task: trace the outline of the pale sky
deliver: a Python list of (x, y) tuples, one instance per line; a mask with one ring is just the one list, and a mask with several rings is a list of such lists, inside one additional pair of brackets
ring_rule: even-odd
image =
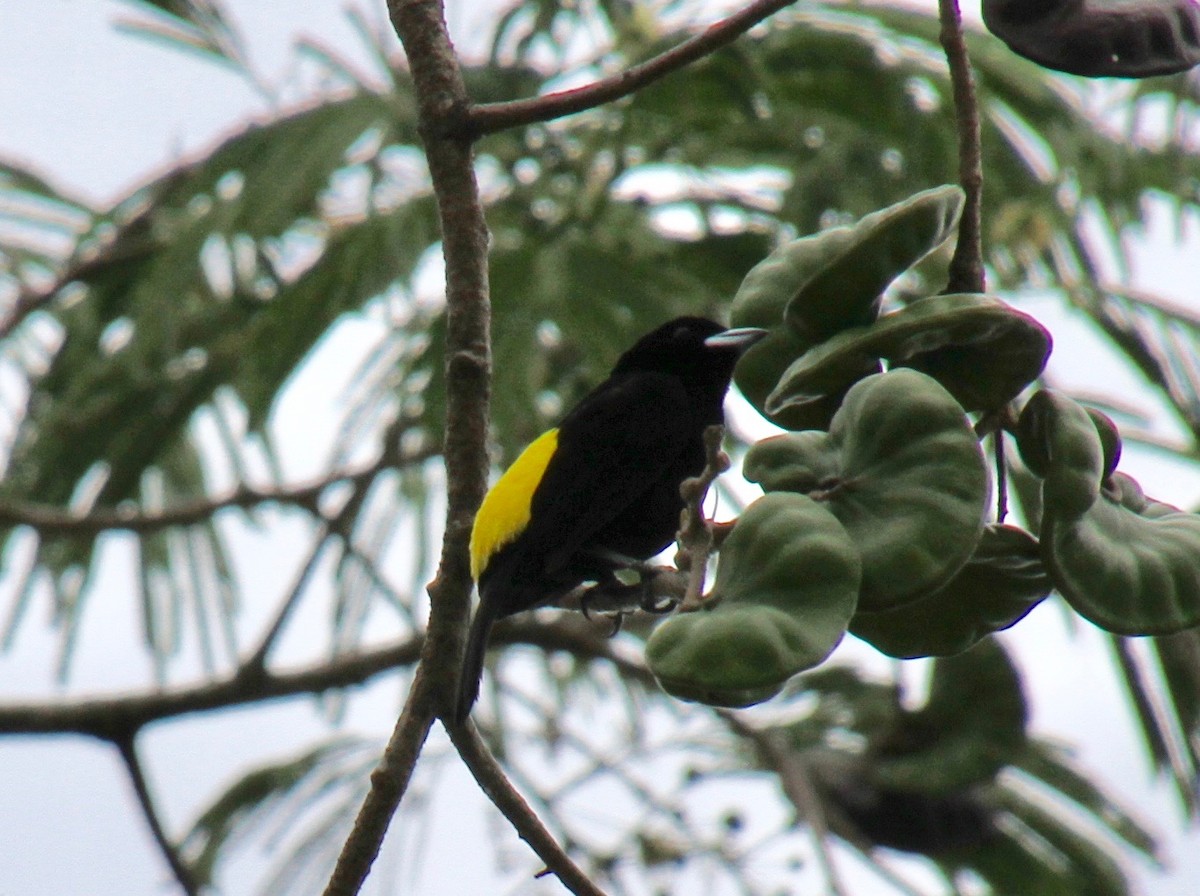
[[(69, 191), (108, 203), (146, 177), (265, 110), (264, 101), (234, 76), (207, 63), (113, 31), (113, 21), (128, 14), (128, 6), (95, 0), (7, 0), (0, 8), (0, 157), (27, 162)], [(162, 896), (168, 875), (131, 800), (129, 787), (111, 748), (81, 739), (6, 739), (0, 739), (0, 896)], [(1177, 826), (1177, 812), (1166, 789), (1153, 785), (1100, 637), (1085, 625), (1068, 638), (1058, 606), (1042, 606), (1018, 627), (1010, 641), (1031, 681), (1037, 732), (1080, 744), (1079, 757), (1165, 836)], [(287, 754), (327, 729), (303, 700), (261, 709), (174, 722), (149, 732), (144, 744), (149, 770), (172, 832), (179, 833), (235, 770)], [(427, 894), (499, 893), (513, 876), (492, 877), (491, 835), (497, 824), (456, 762), (443, 763), (423, 860), (417, 868), (386, 858), (382, 864), (404, 892)], [(92, 693), (148, 684), (150, 669), (138, 642), (135, 599), (121, 581), (128, 572), (116, 548), (110, 576), (97, 587), (105, 611), (89, 613), (69, 693)], [(345, 21), (340, 0), (299, 3), (288, 0), (242, 0), (231, 5), (260, 67), (274, 83), (288, 77), (293, 29), (318, 36), (355, 59), (362, 48)], [(287, 460), (288, 471), (301, 478), (322, 463), (330, 435), (308, 424), (313, 407), (336, 408), (346, 376), (336, 344), (327, 347), (302, 386), (304, 407), (282, 407), (276, 426), (284, 444), (304, 444), (304, 452)], [(1137, 252), (1136, 282), (1195, 308), (1200, 302), (1195, 221), (1186, 246), (1171, 245), (1171, 223), (1163, 217)], [(0, 656), (0, 700), (58, 693), (52, 680), (57, 637), (46, 625), (44, 603), (25, 627), (12, 653)], [(273, 596), (295, 563), (294, 532), (285, 527), (277, 536), (243, 544), (237, 552), (251, 583), (263, 582)], [(1200, 499), (1200, 477), (1133, 450), (1124, 467), (1142, 480), (1148, 493), (1185, 505)], [(1066, 381), (1101, 364), (1084, 329), (1044, 303), (1057, 345), (1053, 371)], [(1168, 882), (1146, 878), (1145, 891), (1166, 896), (1192, 896), (1200, 876), (1200, 835), (1163, 837), (1175, 873)], [(393, 679), (385, 679), (353, 701), (349, 729), (384, 737), (403, 698)], [(303, 633), (320, 631), (325, 617), (313, 613), (284, 647), (303, 655)], [(562, 888), (547, 881), (507, 892), (557, 894)], [(273, 598), (248, 610), (246, 629), (253, 632)], [(261, 860), (250, 854), (242, 860), (252, 870)], [(0, 613), (9, 593), (0, 586)], [(231, 883), (229, 896), (246, 893)]]

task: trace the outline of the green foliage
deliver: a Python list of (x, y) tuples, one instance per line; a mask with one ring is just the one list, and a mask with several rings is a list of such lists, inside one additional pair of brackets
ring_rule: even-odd
[(340, 738), (326, 742), (293, 758), (261, 766), (242, 775), (201, 812), (179, 847), (196, 884), (206, 889), (215, 886), (218, 861), (270, 824), (289, 824), (315, 808), (324, 816), (301, 835), (295, 855), (276, 868), (270, 890), (284, 893), (311, 874), (314, 880), (327, 873), (332, 853), (350, 827), (357, 804), (365, 790), (364, 780), (374, 762), (377, 745), (350, 738)]
[[(799, 678), (803, 699), (815, 704), (810, 714), (780, 729), (813, 776), (828, 822), (838, 835), (866, 850), (881, 846), (929, 857), (953, 881), (983, 879), (995, 894), (1129, 892), (1130, 883), (1111, 853), (1117, 839), (1145, 858), (1156, 858), (1155, 838), (1076, 769), (1058, 749), (1030, 735), (1021, 676), (996, 639), (986, 639), (968, 651), (934, 662), (926, 699), (916, 708), (906, 707), (896, 687), (872, 681), (845, 667), (822, 668)], [(855, 740), (865, 742), (863, 750), (846, 749)]]
[[(759, 525), (747, 510), (719, 558), (715, 605), (668, 621), (651, 637), (650, 662), (673, 627), (720, 656), (733, 635), (769, 647), (763, 679), (725, 668), (702, 688), (777, 691), (797, 669), (819, 662), (846, 628), (893, 656), (939, 656), (927, 706), (913, 711), (890, 684), (827, 665), (794, 679), (772, 705), (790, 718), (773, 729), (812, 764), (833, 810), (875, 805), (963, 820), (962, 831), (993, 836), (917, 849), (953, 876), (969, 871), (998, 894), (1128, 892), (1111, 854), (1115, 836), (1134, 854), (1153, 854), (1153, 840), (1092, 781), (1024, 732), (1019, 679), (985, 636), (1018, 620), (1053, 581), (1081, 613), (1116, 631), (1167, 631), (1196, 621), (1194, 518), (1145, 499), (1115, 470), (1120, 441), (1101, 430), (1099, 451), (1075, 411), (1064, 439), (1035, 435), (1038, 498), (1049, 487), (1040, 542), (1013, 527), (983, 526), (983, 462), (963, 410), (995, 411), (1039, 374), (1049, 341), (1020, 305), (1033, 288), (1082, 313), (1146, 377), (1184, 428), (1200, 433), (1200, 319), (1186, 309), (1108, 282), (1095, 258), (1128, 262), (1128, 243), (1166, 203), (1183, 219), (1200, 208), (1200, 157), (1183, 137), (1196, 114), (1196, 95), (1184, 79), (1108, 88), (1102, 98), (1131, 122), (1124, 131), (1094, 117), (1096, 96), (1015, 57), (985, 33), (967, 35), (982, 103), (984, 245), (994, 296), (937, 296), (959, 208), (956, 152), (950, 90), (932, 8), (814, 2), (783, 14), (727, 48), (611, 107), (487, 137), (475, 147), (489, 226), (495, 372), (492, 418), (501, 459), (510, 458), (600, 376), (635, 335), (678, 313), (724, 314), (774, 330), (737, 371), (740, 388), (762, 410), (791, 367), (770, 416), (801, 438), (805, 489), (855, 492), (862, 473), (864, 506), (885, 511), (898, 496), (934, 495), (894, 519), (860, 517), (855, 500), (821, 496), (847, 535), (812, 509), (801, 524)], [(150, 512), (216, 498), (209, 471), (223, 465), (248, 485), (247, 445), (271, 445), (273, 417), (306, 361), (346, 324), (386, 324), (366, 351), (337, 429), (339, 459), (379, 455), (383, 471), (396, 465), (392, 443), (437, 445), (445, 415), (442, 298), (430, 287), (439, 238), (407, 75), (383, 48), (368, 47), (388, 81), (371, 87), (331, 50), (309, 40), (304, 51), (341, 89), (285, 104), (104, 210), (90, 207), (24, 165), (1, 167), (0, 286), (18, 299), (3, 321), (0, 362), (27, 387), (6, 451), (0, 505), (32, 501), (42, 510)], [(473, 98), (488, 102), (535, 95), (644, 58), (688, 35), (659, 30), (642, 5), (535, 0), (503, 9), (488, 53), (465, 72)], [(404, 585), (427, 580), (444, 486), (437, 466), (409, 463), (356, 494), (337, 531), (335, 650), (355, 648), (381, 595), (414, 632), (424, 613), (419, 587), (395, 589), (381, 559), (391, 537), (405, 535)], [(212, 805), (185, 846), (207, 881), (265, 810), (287, 805), (280, 827), (304, 831), (293, 861), (281, 858), (276, 889), (296, 888), (336, 841), (373, 754), (323, 746), (248, 776)], [(136, 534), (145, 641), (164, 680), (167, 658), (196, 629), (215, 669), (222, 649), (234, 657), (233, 618), (245, 599), (218, 519)], [(1200, 709), (1200, 650), (1195, 629), (1150, 642), (1162, 679), (1122, 663), (1156, 762), (1192, 793)], [(6, 645), (16, 637), (36, 582), (49, 579), (68, 657), (97, 569), (94, 531), (39, 531), (32, 575), (12, 589)], [(209, 2), (140, 3), (137, 30), (223, 62), (260, 86), (222, 9)], [(657, 760), (664, 750), (645, 736), (643, 677), (597, 662), (558, 693), (598, 696), (630, 715), (613, 756)], [(814, 526), (867, 569), (866, 607), (808, 596), (829, 570), (787, 566)], [(537, 743), (588, 764), (573, 786), (608, 775), (649, 805), (646, 782), (569, 739), (574, 703), (539, 726)], [(735, 760), (711, 727), (691, 742), (681, 725), (671, 742), (742, 776), (762, 758)], [(752, 892), (732, 837), (703, 854), (701, 838), (683, 840)], [(337, 493), (333, 488), (299, 503), (317, 529)], [(520, 733), (511, 715), (492, 734), (516, 764)], [(687, 813), (652, 805), (631, 823), (681, 824)], [(347, 798), (328, 810), (301, 797), (324, 783)], [(861, 396), (877, 382), (911, 384), (866, 409)], [(541, 790), (544, 808), (565, 831), (561, 800)], [(1137, 123), (1166, 117), (1179, 126), (1152, 136)], [(6, 530), (6, 558), (14, 556), (29, 528)], [(218, 448), (196, 431), (215, 419), (224, 436)], [(596, 36), (596, 54), (580, 63), (579, 33)], [(949, 443), (918, 438), (932, 419)], [(777, 492), (763, 507), (807, 501)], [(631, 843), (669, 843), (644, 829)]]
[(926, 705), (917, 711), (903, 714), (885, 739), (874, 745), (878, 758), (873, 772), (876, 782), (894, 789), (935, 794), (959, 791), (994, 779), (1002, 769), (1012, 764), (1025, 748), (1027, 711), (1020, 675), (1003, 649), (994, 639), (985, 639), (963, 654), (940, 658), (933, 664)]
[(244, 70), (246, 63), (239, 38), (214, 0), (124, 0), (144, 15), (135, 19), (126, 19), (121, 24), (125, 30), (141, 36), (162, 41), (176, 48), (187, 49), (219, 62)]
[[(858, 316), (874, 317), (881, 289), (945, 236), (939, 228), (931, 238), (916, 210), (938, 207), (928, 191), (865, 220), (869, 225), (832, 231), (838, 239), (797, 239), (750, 271), (739, 291), (738, 320), (787, 332), (786, 340), (768, 341), (772, 358), (743, 358), (757, 389), (787, 362), (761, 407), (768, 413), (813, 405), (836, 408), (827, 427), (767, 438), (749, 449), (743, 473), (769, 492), (797, 490), (826, 504), (862, 553), (863, 581), (851, 629), (893, 657), (944, 656), (966, 649), (991, 632), (1012, 626), (1055, 586), (1081, 615), (1112, 632), (1141, 635), (1174, 633), (1200, 624), (1200, 517), (1147, 499), (1132, 480), (1114, 472), (1121, 453), (1121, 438), (1112, 420), (1052, 391), (1041, 390), (1026, 402), (1014, 429), (1027, 468), (1041, 480), (1040, 541), (1018, 527), (984, 527), (988, 478), (967, 410), (989, 411), (1004, 407), (1042, 371), (1050, 351), (1049, 333), (1035, 320), (988, 296), (946, 295), (923, 298), (863, 326)], [(838, 325), (824, 314), (836, 290), (808, 294), (813, 271), (843, 271), (850, 300)], [(879, 276), (859, 280), (848, 273), (874, 269), (860, 259), (839, 269), (850, 245), (884, 249)], [(811, 301), (821, 324), (796, 323), (796, 309)], [(859, 370), (885, 358), (892, 369), (854, 382)], [(740, 563), (741, 542), (725, 547), (725, 563)], [(885, 238), (889, 228), (918, 230), (913, 239)], [(790, 363), (780, 356), (786, 347), (800, 354)], [(706, 664), (699, 654), (689, 659), (698, 669)]]

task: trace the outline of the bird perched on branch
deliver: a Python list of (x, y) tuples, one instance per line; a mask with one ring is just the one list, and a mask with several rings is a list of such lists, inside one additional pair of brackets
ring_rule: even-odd
[(701, 317), (680, 317), (645, 335), (620, 357), (609, 377), (584, 397), (560, 423), (530, 444), (489, 491), (477, 513), (470, 543), (472, 573), (479, 585), (480, 599), (469, 634), (455, 713), (457, 721), (464, 721), (476, 699), (488, 637), (494, 623), (509, 615), (553, 603), (585, 582), (612, 583), (617, 570), (644, 562), (666, 548), (674, 539), (683, 505), (679, 489), (684, 479), (701, 474), (705, 463), (704, 428), (723, 422), (723, 400), (739, 356), (767, 332), (756, 328), (728, 329)]

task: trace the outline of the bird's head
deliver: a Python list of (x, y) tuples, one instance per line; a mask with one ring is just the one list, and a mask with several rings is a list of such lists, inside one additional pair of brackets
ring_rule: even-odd
[(684, 316), (667, 322), (644, 336), (621, 356), (614, 369), (614, 374), (643, 370), (676, 374), (689, 380), (696, 376), (714, 380), (723, 392), (727, 387), (735, 365), (743, 352), (766, 335), (768, 331), (757, 328), (729, 329), (707, 318)]

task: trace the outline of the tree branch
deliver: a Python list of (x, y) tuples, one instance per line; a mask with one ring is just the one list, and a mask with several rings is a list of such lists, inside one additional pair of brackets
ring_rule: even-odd
[(22, 288), (9, 308), (9, 312), (0, 324), (0, 340), (6, 339), (33, 313), (51, 302), (57, 296), (57, 285), (54, 289), (43, 291), (38, 291), (28, 288)]
[(474, 514), (486, 490), (488, 465), (487, 442), (491, 373), (490, 314), (487, 273), (488, 234), (474, 171), (471, 141), (462, 137), (470, 103), (446, 25), (441, 0), (388, 0), (389, 17), (407, 55), (418, 106), (418, 121), (439, 213), (446, 274), (447, 325), (445, 346), (446, 420), (444, 442), (447, 488), (446, 523), (438, 572), (430, 586), (431, 612), (427, 637), (410, 693), (379, 766), (371, 776), (371, 786), (325, 890), (326, 896), (351, 896), (358, 893), (380, 848), (389, 823), (404, 794), (435, 714), (450, 714), (469, 612), (472, 583), (468, 560), (468, 546)]
[(264, 674), (268, 657), (316, 570), (319, 561), (332, 537), (331, 526), (327, 523), (321, 526), (305, 561), (302, 565), (273, 619), (262, 636), (256, 649), (239, 667), (238, 675), (244, 678), (254, 678)]
[(308, 585), (327, 544), (334, 538), (340, 538), (344, 544), (350, 544), (350, 532), (366, 497), (373, 479), (356, 479), (351, 495), (335, 516), (326, 520), (319, 529), (313, 545), (293, 584), (279, 608), (274, 619), (260, 641), (258, 648), (241, 665), (239, 675), (246, 676), (260, 676), (265, 670), (268, 657)]
[(182, 890), (188, 896), (200, 896), (200, 887), (191, 868), (186, 863), (164, 829), (153, 799), (136, 750), (134, 734), (114, 740), (133, 787), (137, 801), (154, 839)]
[(139, 694), (39, 703), (0, 705), (0, 733), (36, 735), (61, 734), (81, 734), (115, 742), (149, 724), (164, 719), (296, 696), (307, 696), (363, 684), (378, 674), (415, 663), (424, 640), (415, 637), (379, 648), (337, 658), (285, 673), (266, 673), (252, 680), (234, 673), (225, 679), (173, 690), (155, 690)]
[(586, 86), (517, 101), (477, 105), (467, 115), (467, 136), (472, 139), (509, 128), (551, 120), (586, 110), (621, 98), (727, 45), (767, 17), (792, 4), (796, 0), (756, 0), (748, 6), (658, 56)]
[(941, 27), (939, 38), (948, 62), (952, 86), (958, 137), (959, 181), (966, 195), (955, 250), (950, 266), (946, 293), (972, 292), (981, 293), (986, 289), (982, 249), (981, 214), (983, 183), (979, 107), (963, 33), (958, 0), (939, 0)]
[[(416, 636), (384, 646), (331, 659), (287, 672), (269, 672), (253, 679), (235, 672), (223, 679), (189, 687), (46, 703), (0, 704), (0, 734), (45, 735), (78, 734), (115, 742), (152, 723), (171, 718), (286, 698), (308, 696), (362, 685), (381, 674), (417, 663), (425, 638)], [(625, 677), (653, 688), (655, 679), (644, 666), (616, 654), (603, 628), (575, 614), (563, 614), (547, 623), (530, 617), (505, 620), (496, 626), (492, 639), (496, 645), (519, 644), (534, 646), (548, 651), (561, 650), (589, 660), (603, 660), (613, 663)]]
[(482, 790), (545, 864), (548, 871), (554, 874), (567, 889), (579, 896), (604, 896), (604, 894), (576, 864), (557, 842), (525, 800), (512, 784), (481, 738), (473, 722), (469, 718), (464, 725), (447, 724), (447, 730), (455, 747)]
[(437, 456), (441, 450), (432, 444), (396, 455), (386, 448), (380, 458), (368, 465), (356, 469), (340, 471), (306, 484), (274, 489), (262, 489), (243, 484), (222, 497), (198, 500), (153, 512), (140, 512), (130, 507), (96, 509), (85, 514), (76, 514), (58, 507), (34, 502), (0, 500), (0, 525), (24, 525), (36, 529), (42, 536), (88, 536), (110, 531), (152, 532), (171, 527), (195, 525), (207, 521), (221, 510), (228, 508), (250, 509), (263, 504), (284, 504), (302, 507), (315, 512), (319, 497), (333, 485), (346, 482), (358, 487), (370, 482), (384, 470), (417, 464)]
[(433, 689), (423, 683), (430, 673), (423, 663), (417, 670), (412, 689), (379, 763), (370, 775), (370, 788), (355, 820), (351, 833), (343, 845), (334, 870), (324, 892), (326, 896), (358, 893), (379, 851), (392, 817), (406, 790), (433, 722), (434, 713), (428, 699), (417, 699), (430, 694)]

